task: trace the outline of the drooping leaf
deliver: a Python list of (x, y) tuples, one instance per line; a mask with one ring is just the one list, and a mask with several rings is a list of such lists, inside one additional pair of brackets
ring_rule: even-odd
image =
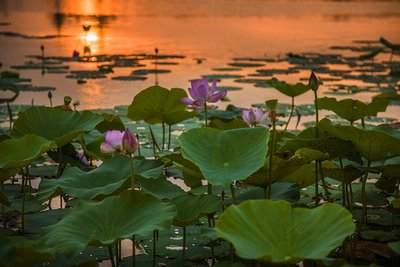
[(217, 222), (215, 229), (221, 237), (225, 238), (233, 244), (239, 257), (247, 259), (258, 259), (278, 263), (295, 263), (303, 259), (323, 259), (334, 249), (342, 243), (346, 237), (354, 232), (355, 228), (351, 214), (344, 208), (336, 204), (326, 204), (314, 209), (292, 208), (290, 203), (283, 201), (259, 200), (249, 200), (239, 205), (231, 206), (222, 214)]
[(98, 123), (104, 120), (101, 115), (88, 111), (84, 111), (80, 112), (76, 111), (64, 111), (56, 108), (42, 107), (31, 107), (20, 115), (18, 119), (15, 121), (12, 133), (15, 136), (20, 137), (27, 134), (34, 134), (55, 142), (57, 147), (61, 147), (71, 141), (78, 136), (86, 132), (93, 130)]
[(366, 104), (358, 100), (354, 99), (346, 99), (338, 101), (334, 98), (324, 97), (317, 100), (319, 109), (326, 109), (335, 112), (338, 116), (351, 122), (361, 119), (367, 116), (376, 116), (377, 113), (386, 111), (386, 109), (390, 101), (384, 99), (373, 101), (372, 103)]
[(96, 128), (99, 132), (103, 133), (107, 131), (108, 130), (117, 130), (121, 131), (125, 130), (125, 127), (119, 116), (112, 114), (102, 113), (104, 114), (100, 114), (103, 116), (103, 121), (98, 124), (97, 124)]
[(11, 168), (21, 168), (30, 165), (35, 159), (39, 157), (48, 150), (56, 148), (55, 143), (46, 139), (33, 134), (29, 134), (17, 139), (8, 139), (0, 143), (0, 168), (8, 169)]
[(298, 83), (294, 85), (293, 84), (289, 84), (284, 81), (280, 81), (275, 78), (270, 79), (266, 82), (272, 87), (276, 89), (283, 94), (284, 94), (291, 97), (295, 97), (300, 95), (310, 90), (311, 89), (309, 86), (302, 83)]
[(194, 112), (185, 111), (187, 105), (180, 101), (180, 99), (188, 96), (184, 89), (177, 88), (172, 88), (171, 90), (158, 86), (152, 86), (142, 91), (134, 97), (133, 101), (129, 107), (127, 116), (133, 121), (143, 120), (148, 123), (152, 124), (164, 122), (170, 125), (177, 123), (194, 116)]
[(394, 251), (398, 254), (400, 254), (400, 241), (396, 241), (398, 242), (392, 242), (388, 243), (388, 246)]
[(132, 238), (133, 234), (143, 236), (155, 230), (169, 229), (173, 218), (176, 214), (176, 209), (172, 203), (162, 202), (156, 198), (146, 193), (129, 190), (117, 196), (109, 197), (98, 203), (88, 202), (81, 202), (78, 207), (73, 209), (58, 223), (49, 227), (43, 228), (43, 236), (47, 244), (61, 252), (71, 256), (76, 255), (86, 247), (90, 245), (99, 246), (107, 246), (125, 238)]
[[(82, 200), (100, 200), (110, 195), (116, 194), (130, 187), (130, 179), (128, 179), (131, 175), (129, 158), (117, 155), (106, 161), (97, 168), (91, 171), (85, 172), (78, 168), (74, 167), (65, 170), (62, 176), (58, 179), (46, 179), (42, 180), (39, 186), (39, 191), (37, 196), (40, 201), (45, 201), (52, 197), (56, 196), (63, 193), (73, 195)], [(142, 159), (144, 160), (134, 160), (134, 164), (135, 176), (141, 176), (151, 178), (158, 178), (162, 172), (163, 164), (159, 161)]]
[(50, 261), (54, 258), (55, 250), (50, 248), (45, 245), (43, 241), (37, 240), (30, 240), (20, 236), (12, 236), (8, 237), (4, 237), (0, 238), (0, 266), (15, 267), (27, 266), (31, 266), (36, 263), (41, 262)]
[(137, 182), (142, 190), (160, 199), (172, 199), (184, 194), (186, 193), (178, 186), (174, 184), (169, 181), (164, 177), (160, 177), (156, 179), (144, 178), (138, 180)]
[(173, 225), (184, 227), (189, 225), (199, 218), (208, 214), (214, 213), (219, 210), (222, 206), (221, 200), (218, 196), (214, 195), (184, 195), (177, 198), (172, 201), (176, 206), (177, 210), (177, 214), (173, 221)]
[(355, 148), (360, 154), (368, 160), (373, 161), (383, 160), (400, 155), (400, 139), (395, 134), (386, 132), (378, 128), (378, 129), (365, 130), (350, 126), (333, 125), (328, 119), (323, 119), (319, 124), (319, 129), (335, 136), (338, 138), (352, 142)]
[(181, 149), (183, 157), (191, 161), (197, 165), (205, 177), (210, 183), (218, 185), (228, 185), (235, 180), (243, 180), (263, 166), (267, 152), (268, 131), (264, 128), (235, 129), (226, 131), (221, 131), (210, 128), (196, 128), (183, 133), (178, 139), (181, 145)]

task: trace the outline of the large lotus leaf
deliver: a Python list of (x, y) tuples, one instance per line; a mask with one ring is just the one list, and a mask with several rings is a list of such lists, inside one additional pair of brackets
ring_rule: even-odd
[(395, 135), (379, 129), (366, 130), (357, 128), (352, 126), (348, 126), (334, 125), (327, 119), (322, 119), (319, 125), (319, 129), (327, 132), (339, 138), (344, 140), (351, 141), (360, 155), (364, 157), (368, 160), (373, 161), (385, 160), (395, 156), (400, 155), (400, 139)]
[(343, 242), (346, 237), (354, 232), (355, 228), (351, 213), (339, 205), (328, 203), (314, 209), (296, 208), (292, 208), (290, 203), (285, 201), (259, 200), (250, 200), (236, 206), (231, 206), (222, 214), (217, 222), (215, 229), (219, 235), (232, 243), (238, 256), (247, 259), (258, 259), (278, 263), (295, 263), (304, 259), (324, 259), (329, 253)]
[[(290, 173), (286, 173), (282, 176), (282, 180), (286, 181), (290, 181), (295, 183), (299, 185), (299, 187), (303, 188), (307, 187), (312, 184), (315, 184), (315, 165), (314, 161), (309, 163), (301, 166), (299, 168), (294, 171)], [(324, 161), (322, 164), (323, 168), (333, 168), (333, 163), (329, 161)], [(324, 176), (326, 177), (328, 176), (324, 171)], [(320, 179), (320, 177), (317, 178)]]
[[(287, 160), (279, 158), (280, 157), (273, 156), (272, 178), (272, 182), (283, 179), (283, 178), (296, 171), (304, 165), (312, 161), (319, 160), (324, 160), (328, 158), (328, 154), (320, 151), (307, 148), (299, 148), (294, 154), (294, 155)], [(268, 156), (263, 167), (246, 179), (245, 182), (251, 185), (265, 188), (269, 185), (270, 177), (270, 161)]]
[(304, 93), (310, 90), (311, 89), (309, 86), (302, 83), (298, 83), (294, 85), (286, 83), (285, 81), (280, 81), (274, 77), (266, 82), (272, 87), (276, 89), (280, 92), (286, 95), (291, 97), (295, 97)]
[(17, 139), (8, 139), (0, 143), (0, 168), (8, 169), (9, 168), (19, 168), (24, 167), (29, 165), (36, 159), (48, 150), (56, 148), (56, 144), (44, 138), (31, 134), (29, 134)]
[(49, 245), (55, 248), (59, 251), (68, 255), (76, 255), (88, 245), (101, 246), (109, 245), (126, 238), (132, 238), (133, 234), (142, 236), (152, 232), (154, 230), (161, 230), (169, 228), (173, 219), (176, 214), (175, 206), (171, 203), (167, 202), (163, 202), (148, 194), (134, 190), (129, 190), (117, 196), (109, 197), (100, 202), (95, 203), (91, 202), (82, 202), (77, 207), (72, 209), (59, 223), (42, 229), (44, 238)]
[(133, 121), (143, 120), (148, 123), (152, 124), (164, 122), (170, 125), (177, 123), (194, 116), (194, 112), (190, 112), (186, 111), (186, 104), (182, 103), (180, 99), (188, 96), (184, 89), (176, 88), (172, 88), (171, 90), (158, 86), (152, 86), (142, 91), (134, 97), (133, 101), (129, 107), (127, 116)]
[(236, 119), (226, 122), (217, 118), (211, 121), (209, 125), (212, 129), (213, 128), (220, 130), (228, 130), (240, 128), (247, 128), (250, 126), (241, 119)]
[(101, 114), (103, 118), (103, 121), (98, 124), (97, 124), (96, 128), (99, 132), (103, 133), (107, 131), (108, 130), (115, 130), (124, 131), (125, 129), (125, 127), (119, 116), (112, 114), (104, 113), (102, 114)]
[(103, 117), (101, 115), (87, 111), (78, 112), (64, 111), (56, 108), (42, 107), (31, 107), (20, 115), (14, 124), (12, 135), (19, 137), (28, 134), (35, 134), (37, 135), (53, 141), (57, 144), (57, 147), (61, 147), (71, 141), (78, 136), (95, 128), (97, 124), (103, 121)]
[(396, 241), (398, 242), (392, 242), (388, 243), (388, 246), (394, 251), (398, 254), (400, 254), (400, 241)]
[(355, 151), (354, 146), (351, 141), (347, 141), (337, 138), (325, 136), (322, 136), (318, 138), (309, 138), (305, 139), (299, 138), (287, 139), (284, 144), (280, 149), (283, 153), (287, 153), (292, 154), (296, 151), (301, 148), (307, 148), (321, 151), (329, 154), (329, 158), (335, 158), (340, 156), (352, 159), (357, 161), (361, 160), (359, 154)]
[(192, 188), (197, 187), (202, 185), (202, 181), (204, 178), (201, 172), (197, 166), (195, 164), (188, 160), (183, 158), (181, 154), (174, 154), (170, 155), (165, 156), (174, 163), (173, 167), (177, 169), (182, 171), (183, 176), (185, 184), (186, 185)]
[(236, 129), (225, 131), (221, 131), (210, 128), (200, 128), (192, 129), (182, 134), (178, 139), (181, 145), (181, 149), (183, 157), (191, 161), (197, 165), (205, 177), (210, 183), (218, 185), (228, 185), (235, 180), (241, 180), (245, 179), (264, 165), (267, 149), (268, 133), (265, 128), (261, 128)]
[(177, 198), (172, 201), (176, 206), (177, 210), (177, 214), (173, 221), (173, 225), (180, 226), (184, 227), (189, 225), (199, 218), (205, 215), (214, 213), (219, 210), (222, 206), (222, 201), (218, 196), (214, 195), (184, 195)]
[(13, 236), (11, 237), (6, 237), (0, 238), (0, 266), (11, 267), (31, 266), (36, 263), (41, 262), (50, 261), (54, 259), (54, 255), (55, 251), (45, 245), (43, 241), (35, 240), (29, 240), (20, 236)]
[(179, 186), (172, 183), (164, 177), (162, 175), (160, 178), (154, 179), (143, 178), (138, 180), (137, 182), (142, 190), (160, 199), (172, 199), (184, 194), (185, 194), (185, 190), (184, 192)]
[[(64, 193), (76, 196), (79, 200), (101, 200), (107, 196), (117, 194), (122, 190), (127, 189), (130, 185), (131, 180), (127, 178), (131, 177), (130, 166), (130, 159), (124, 156), (116, 155), (111, 159), (106, 161), (97, 168), (91, 171), (85, 172), (78, 168), (74, 167), (65, 170), (62, 176), (58, 179), (43, 179), (40, 184), (37, 196), (40, 201), (45, 201), (54, 196)], [(135, 176), (140, 176), (148, 178), (156, 178), (161, 175), (163, 168), (162, 162), (154, 160), (141, 160), (135, 159), (134, 164)]]
[(317, 100), (319, 109), (326, 109), (335, 112), (338, 116), (351, 122), (361, 119), (367, 116), (376, 116), (377, 113), (386, 111), (389, 101), (385, 99), (375, 101), (369, 104), (366, 104), (358, 100), (352, 99), (346, 99), (338, 101), (334, 98), (324, 97)]

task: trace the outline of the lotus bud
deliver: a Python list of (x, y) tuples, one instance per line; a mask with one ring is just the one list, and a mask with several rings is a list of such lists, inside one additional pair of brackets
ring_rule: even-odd
[(308, 84), (310, 88), (314, 91), (317, 91), (319, 87), (322, 83), (317, 77), (313, 71), (312, 72), (309, 79), (309, 84)]
[(126, 129), (123, 135), (122, 140), (122, 148), (125, 153), (130, 154), (136, 151), (139, 147), (139, 143), (136, 137), (131, 133), (129, 129)]

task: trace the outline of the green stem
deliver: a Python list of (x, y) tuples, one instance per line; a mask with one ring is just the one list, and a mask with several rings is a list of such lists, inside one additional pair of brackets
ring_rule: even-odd
[(318, 185), (319, 187), (318, 182), (318, 162), (316, 161), (314, 162), (315, 168), (315, 200), (316, 206), (319, 202), (319, 198)]
[(204, 104), (205, 118), (205, 126), (208, 126), (208, 114), (207, 107), (207, 103)]
[[(3, 203), (2, 205), (2, 209), (3, 225), (5, 230), (7, 227), (7, 221), (5, 209), (5, 205)], [(4, 194), (4, 181), (2, 181), (1, 184), (2, 191)]]
[(366, 187), (366, 183), (367, 181), (371, 163), (368, 159), (367, 165), (367, 169), (365, 175), (362, 179), (362, 213), (360, 225), (360, 233), (362, 230), (363, 226), (365, 226), (367, 222), (367, 206)]
[(350, 191), (350, 203), (349, 205), (351, 213), (353, 209), (353, 205), (354, 201), (353, 196), (352, 183), (350, 183), (348, 184)]
[(135, 267), (136, 265), (136, 244), (135, 235), (133, 235), (132, 238), (132, 266)]
[(294, 97), (292, 97), (291, 108), (290, 116), (289, 117), (284, 130), (285, 131), (287, 130), (288, 126), (293, 115), (294, 107)]
[(316, 117), (316, 125), (315, 123), (316, 131), (316, 136), (318, 139), (319, 135), (318, 125), (319, 123), (319, 114), (318, 103), (318, 99), (317, 90), (315, 90), (314, 93), (314, 98)]
[(119, 248), (118, 243), (119, 242), (115, 243), (115, 256), (116, 266), (119, 267), (119, 257), (118, 259), (119, 252)]
[(187, 227), (183, 226), (183, 239), (182, 254), (182, 266), (186, 265), (185, 264), (185, 259), (186, 243), (186, 228)]
[(131, 189), (134, 190), (135, 188), (136, 183), (135, 180), (134, 165), (134, 160), (132, 154), (129, 154), (130, 161), (131, 177)]
[(57, 176), (56, 178), (58, 179), (61, 175), (62, 169), (62, 148), (58, 148), (58, 161)]
[[(25, 215), (25, 210), (26, 192), (26, 182), (28, 178), (29, 180), (29, 173), (26, 173), (25, 176), (26, 176), (24, 180), (23, 178), (22, 185), (22, 203), (21, 220), (21, 229), (22, 235), (24, 235), (25, 225), (25, 218), (24, 213)], [(24, 178), (24, 175), (23, 176)]]
[(272, 185), (273, 165), (273, 158), (275, 147), (275, 137), (276, 125), (275, 118), (273, 118), (272, 121), (272, 134), (270, 134), (271, 138), (271, 148), (269, 156), (269, 175), (268, 186), (267, 199), (270, 199), (271, 197)]
[[(139, 145), (138, 150), (138, 156), (141, 157), (141, 149)], [(139, 134), (136, 134), (136, 137), (139, 143)], [(154, 153), (155, 155), (155, 152)]]
[(168, 151), (170, 149), (171, 141), (171, 125), (168, 125)]
[(230, 184), (230, 188), (232, 197), (232, 204), (235, 205), (236, 205), (236, 198), (235, 191), (234, 187), (233, 182)]
[[(315, 127), (315, 134), (317, 139), (319, 136), (319, 131), (318, 127), (319, 121), (319, 114), (318, 103), (318, 99), (317, 90), (314, 90), (314, 99), (316, 116)], [(319, 203), (318, 194), (318, 163), (319, 162), (315, 161), (315, 203), (317, 204)]]
[(344, 173), (343, 162), (341, 157), (339, 157), (340, 166), (341, 170), (342, 184), (342, 203), (343, 207), (346, 207), (347, 188), (347, 184), (343, 181), (345, 181), (344, 178), (345, 180)]
[(364, 118), (361, 118), (362, 127), (365, 129), (365, 122)]
[(157, 243), (157, 239), (156, 234), (157, 230), (154, 230), (153, 233), (153, 267), (155, 267), (157, 264), (156, 259), (157, 245), (156, 247)]
[(13, 120), (12, 112), (8, 101), (5, 103), (7, 104), (7, 108), (9, 115), (10, 124), (10, 128), (8, 129), (12, 130), (12, 126)]
[(327, 197), (327, 201), (330, 202), (331, 202), (330, 193), (327, 187), (327, 182), (326, 184), (325, 178), (323, 174), (323, 171), (322, 162), (319, 161), (318, 164), (320, 173), (321, 181), (322, 181), (324, 190)]
[(163, 152), (165, 148), (165, 124), (166, 123), (162, 122), (162, 148)]
[(115, 262), (112, 250), (112, 246), (110, 245), (108, 246), (109, 254), (110, 258), (112, 267), (113, 267), (117, 266), (115, 264)]

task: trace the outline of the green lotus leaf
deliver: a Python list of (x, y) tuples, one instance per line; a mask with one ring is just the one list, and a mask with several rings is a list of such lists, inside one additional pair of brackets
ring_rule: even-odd
[(280, 81), (276, 78), (272, 78), (266, 82), (272, 87), (276, 89), (283, 94), (284, 94), (291, 97), (295, 97), (300, 95), (310, 90), (311, 89), (309, 86), (302, 83), (298, 83), (294, 85), (286, 83), (285, 81)]
[(179, 186), (172, 183), (165, 178), (166, 177), (161, 176), (160, 178), (154, 179), (143, 178), (138, 180), (137, 182), (142, 190), (160, 199), (172, 199), (184, 194), (185, 194), (185, 190), (184, 192)]
[[(37, 195), (38, 201), (45, 201), (52, 197), (59, 195), (63, 193), (73, 195), (82, 200), (100, 200), (110, 195), (114, 195), (130, 187), (130, 163), (129, 158), (119, 155), (117, 155), (106, 161), (97, 168), (91, 171), (85, 172), (76, 167), (66, 169), (63, 174), (59, 179), (44, 179), (41, 181)], [(160, 176), (162, 172), (163, 166), (162, 162), (154, 160), (139, 160), (135, 159), (134, 164), (135, 176), (140, 176), (150, 178), (156, 178)]]
[(130, 119), (135, 121), (142, 120), (150, 124), (152, 124), (164, 122), (170, 125), (172, 125), (192, 117), (196, 114), (193, 112), (186, 111), (186, 104), (182, 103), (180, 99), (188, 96), (184, 89), (176, 88), (172, 88), (171, 90), (158, 86), (152, 86), (142, 91), (135, 96), (130, 106), (129, 106), (127, 115)]
[(212, 129), (213, 128), (220, 130), (228, 130), (240, 128), (249, 128), (249, 125), (246, 123), (241, 119), (237, 119), (231, 120), (227, 122), (221, 120), (217, 118), (213, 120), (212, 120), (209, 125)]
[(192, 129), (182, 134), (178, 139), (181, 145), (181, 150), (183, 157), (191, 161), (197, 165), (204, 176), (210, 183), (217, 185), (228, 185), (235, 180), (241, 180), (245, 179), (264, 165), (267, 152), (268, 131), (264, 128), (247, 128), (222, 131), (210, 128), (198, 128)]
[(103, 121), (102, 115), (87, 111), (78, 112), (64, 111), (56, 108), (42, 107), (31, 107), (20, 115), (16, 121), (12, 133), (15, 137), (20, 137), (27, 134), (34, 134), (55, 142), (59, 148), (68, 143), (81, 134), (94, 130), (97, 124)]
[(0, 238), (0, 266), (12, 267), (31, 266), (39, 262), (51, 261), (55, 258), (54, 255), (55, 251), (45, 245), (43, 241), (35, 240), (31, 240), (24, 238), (20, 236), (13, 236), (11, 237), (6, 237)]
[(220, 216), (215, 228), (219, 235), (232, 243), (238, 256), (245, 259), (256, 259), (278, 263), (295, 263), (304, 259), (310, 259), (314, 260), (323, 259), (334, 249), (342, 243), (346, 237), (354, 232), (355, 228), (351, 213), (339, 205), (328, 203), (314, 209), (292, 208), (290, 203), (285, 201), (259, 200), (250, 200), (236, 206), (231, 206)]
[(400, 254), (400, 241), (396, 241), (398, 242), (392, 242), (388, 243), (388, 246), (394, 251), (398, 254)]
[(222, 201), (218, 196), (214, 195), (183, 195), (171, 201), (176, 205), (177, 210), (177, 214), (173, 221), (173, 225), (179, 226), (183, 227), (191, 224), (198, 219), (203, 216), (214, 213), (219, 210), (222, 206)]
[(11, 168), (3, 169), (5, 168), (0, 168), (0, 182), (3, 182), (8, 179), (12, 176), (16, 174), (20, 169), (21, 168)]
[(367, 116), (376, 116), (377, 113), (386, 111), (386, 109), (390, 101), (383, 99), (374, 101), (370, 104), (366, 104), (358, 100), (352, 99), (346, 99), (338, 101), (334, 98), (325, 97), (318, 99), (318, 109), (326, 109), (335, 112), (338, 116), (351, 122), (361, 119)]
[(56, 144), (44, 138), (37, 136), (33, 134), (29, 134), (17, 139), (8, 139), (0, 143), (0, 168), (8, 169), (11, 168), (19, 168), (24, 167), (29, 165), (36, 159), (48, 150), (56, 148)]
[(133, 234), (142, 236), (150, 233), (154, 230), (161, 230), (169, 228), (173, 219), (176, 214), (175, 206), (171, 203), (167, 202), (163, 202), (148, 194), (142, 192), (129, 190), (117, 196), (109, 197), (100, 202), (95, 203), (91, 202), (81, 202), (77, 207), (72, 209), (59, 223), (42, 229), (43, 236), (47, 244), (61, 252), (71, 256), (76, 255), (88, 245), (99, 246), (104, 246), (109, 245), (126, 238), (132, 238)]
[[(300, 148), (295, 152), (293, 156), (286, 160), (273, 155), (272, 182), (283, 179), (287, 176), (296, 171), (300, 169), (303, 165), (316, 160), (324, 160), (328, 158), (328, 155), (317, 150), (306, 148)], [(270, 166), (269, 155), (263, 167), (246, 179), (245, 182), (251, 185), (266, 188), (269, 184), (270, 179), (271, 179), (269, 174)]]
[(385, 160), (400, 155), (400, 139), (395, 135), (379, 129), (365, 130), (350, 126), (333, 125), (332, 122), (327, 119), (322, 119), (318, 128), (343, 140), (351, 141), (358, 152), (369, 161), (374, 161)]
[(107, 131), (108, 130), (117, 130), (121, 131), (125, 130), (125, 127), (119, 116), (112, 114), (104, 113), (102, 114), (101, 114), (103, 118), (103, 121), (98, 124), (97, 124), (96, 128), (99, 132), (103, 133)]

